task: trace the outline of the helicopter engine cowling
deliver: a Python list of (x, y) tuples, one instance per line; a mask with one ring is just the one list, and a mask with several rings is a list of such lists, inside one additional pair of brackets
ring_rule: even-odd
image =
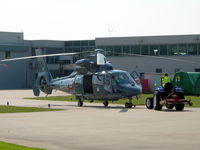
[(96, 66), (96, 64), (94, 63), (95, 62), (88, 59), (80, 59), (82, 60), (78, 60), (75, 64), (76, 64), (75, 70), (80, 74), (83, 74), (89, 72), (90, 71), (91, 72)]
[(103, 65), (99, 65), (97, 72), (98, 71), (108, 71), (113, 70), (113, 65), (112, 64), (107, 62), (108, 63), (106, 63)]
[(84, 74), (88, 72), (93, 72), (102, 71), (106, 71), (113, 70), (113, 66), (112, 64), (108, 62), (102, 65), (97, 65), (96, 62), (92, 61), (88, 59), (80, 59), (82, 60), (78, 60), (75, 64), (76, 64), (76, 68), (74, 69), (78, 72), (76, 73), (83, 74)]

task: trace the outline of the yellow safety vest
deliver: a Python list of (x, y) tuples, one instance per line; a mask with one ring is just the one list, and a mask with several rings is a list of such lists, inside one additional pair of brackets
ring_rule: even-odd
[(166, 83), (171, 82), (171, 81), (170, 77), (166, 76), (165, 75), (162, 79), (162, 86), (164, 87)]

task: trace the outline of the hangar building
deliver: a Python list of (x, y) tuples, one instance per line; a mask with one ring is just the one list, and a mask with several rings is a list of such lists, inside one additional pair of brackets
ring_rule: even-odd
[[(35, 49), (41, 48), (44, 54), (49, 54), (67, 52), (76, 52), (91, 51), (98, 47), (105, 50), (107, 55), (107, 59), (113, 64), (115, 69), (120, 69), (128, 71), (128, 72), (137, 71), (141, 76), (146, 73), (163, 73), (167, 72), (172, 74), (178, 71), (196, 72), (200, 72), (200, 35), (181, 35), (159, 36), (123, 37), (114, 37), (96, 38), (93, 40), (73, 40), (67, 41), (45, 40), (24, 40), (23, 33), (21, 32), (0, 32), (0, 59), (19, 57), (26, 56), (35, 55)], [(31, 88), (35, 75), (35, 70), (36, 68), (34, 60), (20, 60), (20, 61), (0, 63), (0, 89)], [(63, 57), (50, 57), (45, 59), (51, 72), (54, 77), (68, 75), (73, 69), (73, 63), (82, 56), (76, 57), (67, 56)]]

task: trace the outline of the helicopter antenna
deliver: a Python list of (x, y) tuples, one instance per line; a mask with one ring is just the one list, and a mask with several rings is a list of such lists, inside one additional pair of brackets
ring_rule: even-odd
[(111, 33), (112, 33), (114, 29), (112, 28), (108, 28), (109, 36), (110, 37), (111, 37)]

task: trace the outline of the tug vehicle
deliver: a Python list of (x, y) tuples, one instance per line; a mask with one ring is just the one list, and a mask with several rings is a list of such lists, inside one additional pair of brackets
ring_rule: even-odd
[(183, 111), (185, 104), (189, 104), (191, 107), (192, 103), (190, 100), (186, 100), (182, 89), (177, 87), (175, 87), (174, 88), (173, 83), (166, 83), (164, 87), (158, 87), (155, 91), (153, 97), (149, 97), (146, 99), (146, 103), (145, 103), (147, 108), (150, 109), (159, 110), (157, 111), (162, 110), (162, 109), (164, 105), (169, 109), (173, 109), (175, 107), (176, 110), (179, 111)]

